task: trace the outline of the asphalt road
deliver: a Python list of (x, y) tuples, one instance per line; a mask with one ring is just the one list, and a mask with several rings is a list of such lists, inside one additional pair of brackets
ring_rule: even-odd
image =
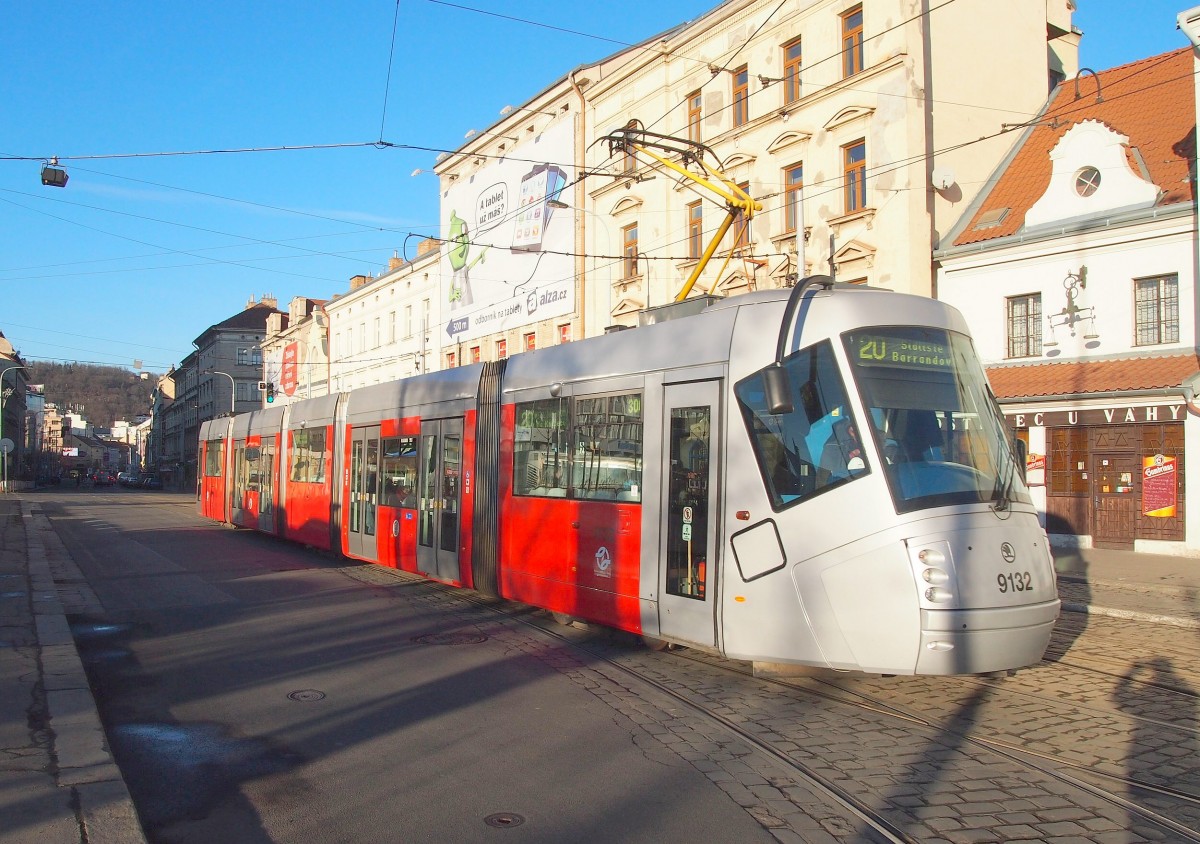
[(40, 502), (92, 592), (70, 618), (112, 746), (151, 842), (523, 841), (770, 841), (772, 836), (703, 774), (597, 698), (586, 662), (570, 646), (532, 635), (485, 608), (466, 606), (441, 591), (271, 539), (202, 522), (190, 497), (116, 489), (42, 494)]

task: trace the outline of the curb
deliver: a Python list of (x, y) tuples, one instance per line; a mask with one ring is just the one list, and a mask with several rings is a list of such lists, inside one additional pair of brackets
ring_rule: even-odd
[(1114, 608), (1087, 605), (1064, 601), (1061, 607), (1063, 611), (1083, 614), (1116, 618), (1165, 625), (1194, 630), (1200, 629), (1200, 621), (1193, 619)]

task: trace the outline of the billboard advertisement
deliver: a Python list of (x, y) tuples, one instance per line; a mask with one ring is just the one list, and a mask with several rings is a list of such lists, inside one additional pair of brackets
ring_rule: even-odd
[(442, 283), (443, 345), (465, 342), (487, 335), (575, 312), (574, 211), (555, 208), (546, 202), (574, 182), (574, 135), (572, 122), (564, 120), (514, 147), (508, 157), (492, 160), (471, 176), (455, 181), (442, 197), (441, 208), (443, 248)]

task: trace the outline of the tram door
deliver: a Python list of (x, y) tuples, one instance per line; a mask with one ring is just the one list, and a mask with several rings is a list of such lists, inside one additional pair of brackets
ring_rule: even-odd
[(378, 558), (376, 534), (380, 451), (380, 428), (376, 426), (353, 429), (350, 446), (349, 486), (347, 522), (348, 528), (348, 554), (374, 561)]
[(463, 420), (458, 419), (424, 420), (421, 427), (419, 493), (418, 497), (417, 564), (419, 570), (441, 580), (460, 581), (459, 552), (460, 520)]
[(719, 401), (719, 381), (666, 386), (664, 414), (663, 476), (665, 480), (661, 539), (659, 584), (660, 630), (664, 637), (712, 646), (716, 644), (717, 507), (719, 503), (717, 494)]

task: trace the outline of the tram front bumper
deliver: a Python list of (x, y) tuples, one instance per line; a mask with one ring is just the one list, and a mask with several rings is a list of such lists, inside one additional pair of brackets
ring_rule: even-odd
[(976, 674), (1016, 669), (1035, 664), (1040, 661), (1047, 647), (1060, 611), (1061, 601), (1057, 598), (1043, 603), (1014, 607), (962, 610), (921, 610), (921, 640), (915, 673), (922, 675)]

